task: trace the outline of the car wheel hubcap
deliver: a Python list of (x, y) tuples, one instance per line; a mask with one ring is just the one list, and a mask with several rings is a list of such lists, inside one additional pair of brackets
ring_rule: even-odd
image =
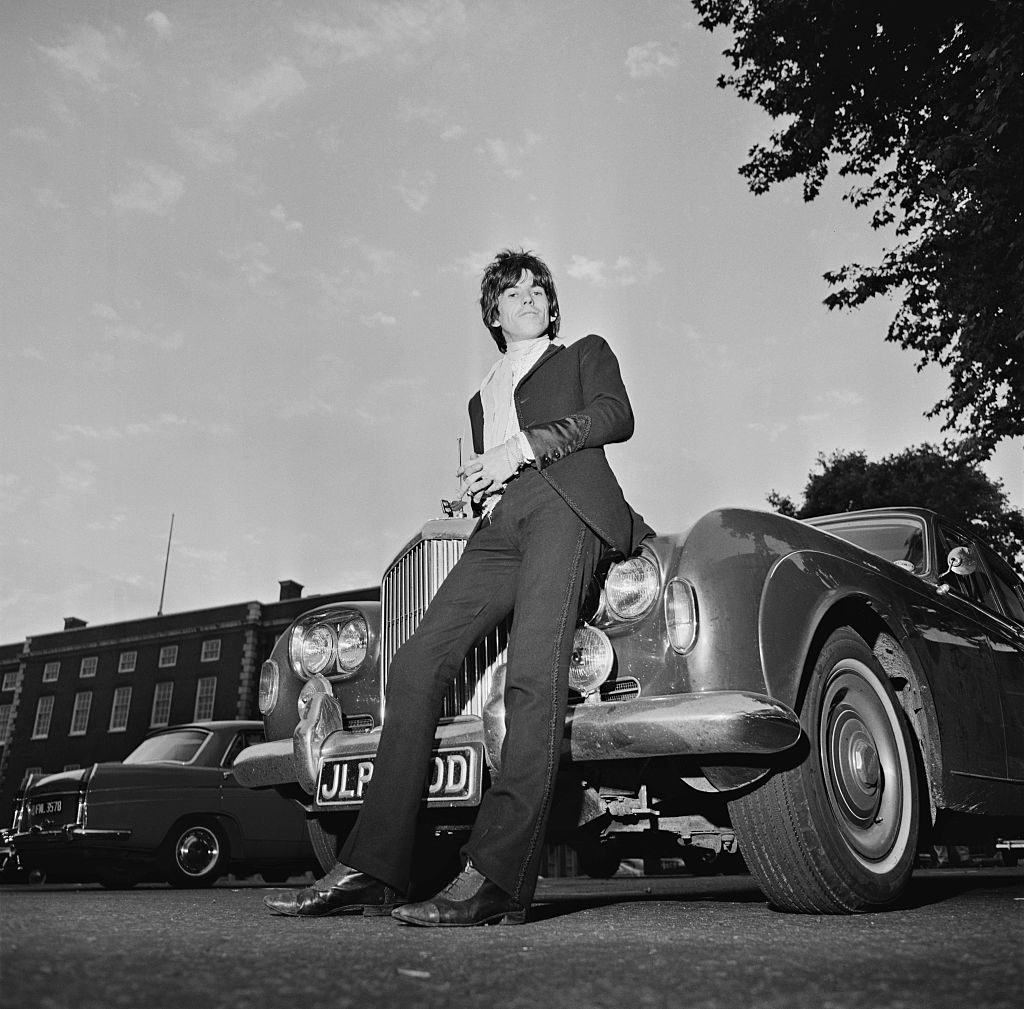
[(901, 855), (900, 841), (906, 832), (909, 820), (907, 804), (908, 784), (904, 779), (907, 763), (902, 736), (890, 703), (869, 669), (855, 660), (843, 660), (833, 671), (825, 688), (820, 718), (820, 755), (829, 799), (844, 842), (861, 861), (881, 870)]
[(210, 871), (217, 863), (220, 853), (220, 846), (216, 836), (209, 828), (197, 826), (182, 834), (177, 844), (176, 853), (177, 864), (185, 875), (196, 877), (201, 876)]

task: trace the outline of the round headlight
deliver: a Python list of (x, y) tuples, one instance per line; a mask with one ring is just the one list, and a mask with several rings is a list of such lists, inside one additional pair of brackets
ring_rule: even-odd
[(683, 579), (673, 578), (666, 587), (665, 600), (665, 609), (666, 625), (670, 643), (675, 652), (684, 653), (691, 648), (696, 640), (698, 629), (698, 615), (696, 595), (692, 585)]
[(328, 624), (319, 623), (307, 628), (298, 626), (293, 629), (290, 645), (290, 656), (293, 668), (298, 675), (303, 678), (318, 674), (328, 667), (335, 657), (335, 647), (336, 637), (334, 632)]
[(612, 614), (622, 619), (634, 619), (644, 615), (652, 608), (658, 597), (660, 586), (659, 572), (655, 564), (647, 556), (636, 556), (615, 564), (610, 568), (605, 584), (605, 597), (607, 605)]
[(337, 636), (337, 658), (340, 669), (350, 673), (355, 672), (366, 658), (368, 647), (368, 630), (365, 618), (358, 614), (339, 626)]
[(594, 692), (609, 676), (613, 667), (614, 654), (610, 640), (603, 632), (588, 625), (582, 625), (575, 632), (569, 670), (569, 687), (586, 696)]
[(277, 663), (272, 660), (268, 660), (263, 663), (261, 669), (258, 692), (258, 706), (262, 714), (267, 715), (271, 713), (276, 706), (279, 690), (280, 675)]

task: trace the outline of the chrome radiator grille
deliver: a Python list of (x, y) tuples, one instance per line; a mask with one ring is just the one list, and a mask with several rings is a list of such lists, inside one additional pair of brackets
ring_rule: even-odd
[[(395, 561), (385, 574), (382, 584), (381, 657), (382, 688), (386, 690), (391, 661), (399, 648), (414, 632), (428, 604), (463, 552), (469, 527), (464, 535), (423, 536), (412, 543)], [(445, 699), (443, 715), (471, 714), (481, 716), (490, 686), (491, 671), (497, 664), (504, 661), (508, 635), (508, 622), (505, 622), (478, 644), (468, 655)]]

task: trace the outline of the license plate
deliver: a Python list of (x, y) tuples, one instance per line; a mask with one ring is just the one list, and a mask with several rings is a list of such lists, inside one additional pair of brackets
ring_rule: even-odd
[(32, 817), (51, 815), (62, 811), (62, 800), (58, 800), (38, 801), (30, 804), (29, 810)]
[[(438, 748), (432, 752), (425, 798), (428, 806), (448, 806), (479, 805), (481, 793), (481, 752), (476, 746)], [(324, 759), (318, 776), (316, 802), (320, 807), (349, 807), (361, 805), (373, 775), (374, 755)]]

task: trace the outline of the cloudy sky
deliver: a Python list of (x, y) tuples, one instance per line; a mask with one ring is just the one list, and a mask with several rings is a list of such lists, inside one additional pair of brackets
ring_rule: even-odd
[[(736, 172), (748, 149), (771, 128), (760, 110), (715, 87), (728, 37), (702, 31), (688, 2), (596, 0), (359, 0), (171, 0), (151, 9), (133, 0), (5, 0), (0, 21), (0, 643), (59, 629), (72, 614), (96, 625), (157, 612), (171, 515), (175, 516), (164, 611), (277, 598), (279, 579), (296, 579), (312, 594), (376, 583), (387, 560), (454, 490), (459, 438), (468, 439), (465, 404), (496, 353), (476, 310), (479, 270), (499, 247), (524, 244), (548, 259), (558, 279), (565, 339), (597, 331), (617, 350), (638, 420), (633, 441), (609, 452), (630, 500), (658, 530), (672, 531), (719, 504), (763, 507), (772, 488), (798, 496), (819, 452), (864, 449), (872, 459), (943, 435), (923, 414), (943, 393), (944, 375), (883, 340), (893, 305), (875, 304), (851, 316), (826, 312), (823, 272), (852, 260), (873, 261), (883, 243), (834, 185), (806, 206), (796, 185), (754, 198)], [(1020, 443), (1004, 446), (987, 470), (1024, 506)]]

